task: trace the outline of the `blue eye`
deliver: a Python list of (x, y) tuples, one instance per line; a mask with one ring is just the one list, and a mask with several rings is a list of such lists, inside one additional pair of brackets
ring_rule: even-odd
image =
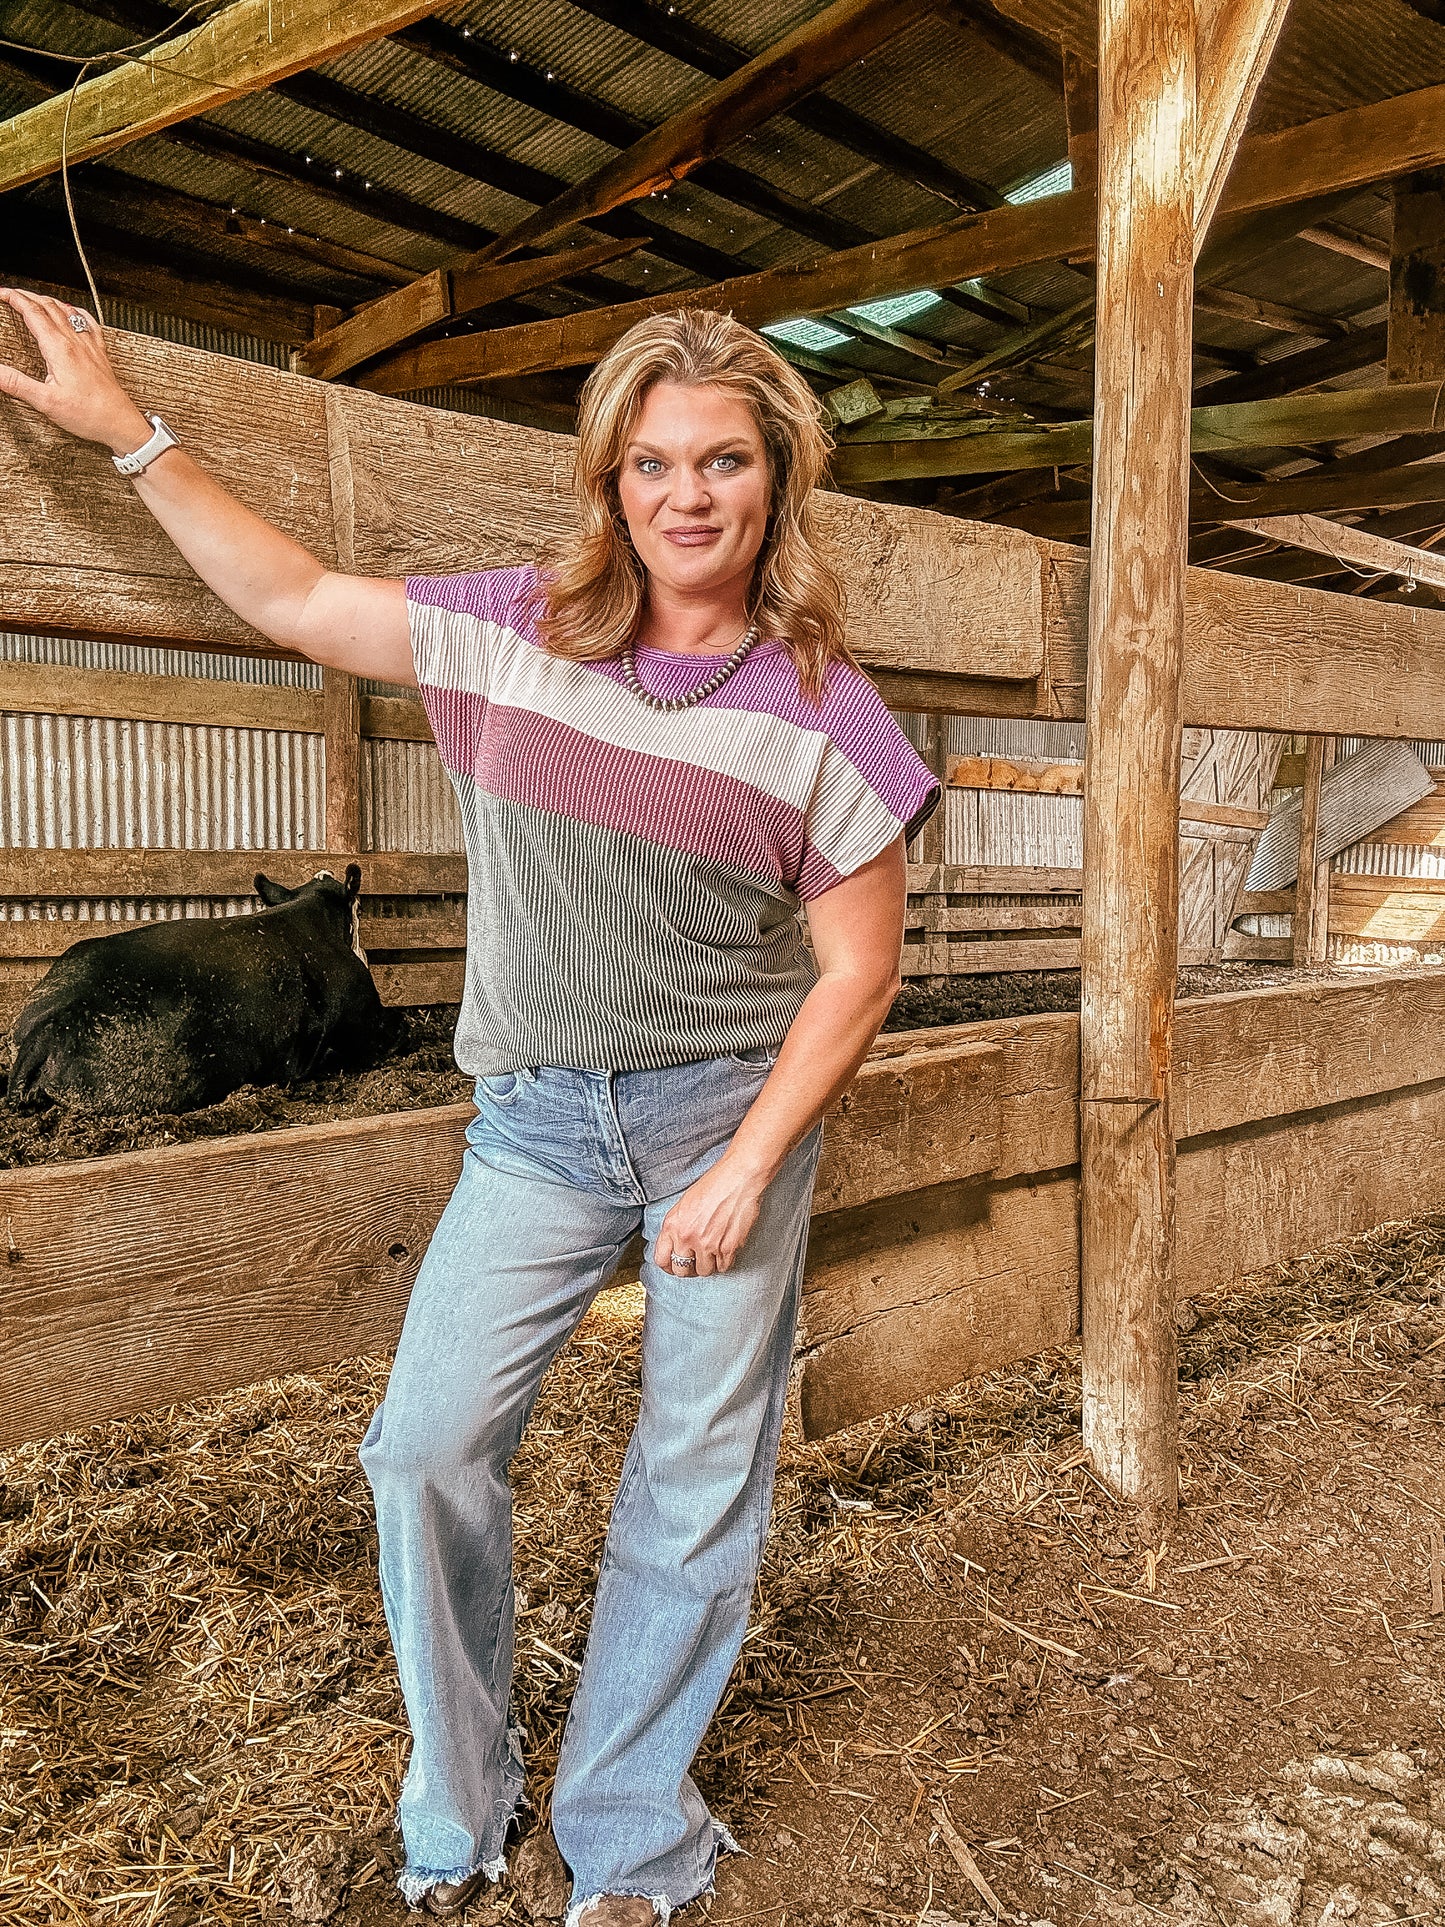
[(642, 473), (651, 475), (661, 471), (663, 464), (658, 458), (639, 458), (638, 467)]
[(714, 465), (725, 472), (732, 472), (740, 466), (740, 460), (736, 455), (720, 455), (715, 461)]

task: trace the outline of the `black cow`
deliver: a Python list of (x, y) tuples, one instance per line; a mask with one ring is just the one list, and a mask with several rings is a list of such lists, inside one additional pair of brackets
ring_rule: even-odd
[(210, 1105), (243, 1085), (285, 1083), (335, 1069), (362, 1068), (374, 1062), (395, 1039), (396, 1018), (383, 1008), (357, 937), (360, 866), (350, 864), (343, 883), (324, 870), (293, 891), (258, 873), (254, 884), (267, 909), (225, 919), (148, 921), (117, 934), (76, 942), (52, 967), (18, 1017), (8, 1095), (12, 1104), (34, 1106), (56, 1099), (109, 1114), (175, 1113)]

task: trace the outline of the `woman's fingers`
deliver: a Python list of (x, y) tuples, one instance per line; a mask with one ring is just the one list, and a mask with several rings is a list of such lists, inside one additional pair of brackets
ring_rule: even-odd
[(47, 394), (47, 385), (9, 364), (0, 363), (0, 393), (21, 401), (34, 408), (40, 409)]

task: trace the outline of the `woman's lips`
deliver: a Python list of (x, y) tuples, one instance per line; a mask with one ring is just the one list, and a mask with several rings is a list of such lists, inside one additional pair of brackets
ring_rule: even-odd
[(722, 532), (720, 528), (709, 527), (682, 527), (664, 530), (664, 538), (675, 545), (685, 547), (704, 546), (718, 539)]

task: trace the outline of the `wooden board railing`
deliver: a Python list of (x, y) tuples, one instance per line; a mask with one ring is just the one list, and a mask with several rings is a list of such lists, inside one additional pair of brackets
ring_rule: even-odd
[[(325, 561), (376, 574), (467, 569), (547, 560), (562, 553), (576, 526), (570, 489), (571, 441), (561, 436), (306, 381), (279, 371), (116, 330), (109, 337), (121, 374), (242, 499), (279, 522)], [(895, 707), (928, 711), (1077, 719), (1085, 685), (1087, 558), (1085, 551), (1000, 527), (823, 493), (818, 507), (849, 587), (851, 639)], [(1183, 710), (1186, 724), (1432, 739), (1445, 706), (1445, 613), (1199, 570), (1188, 572)], [(98, 448), (69, 440), (17, 407), (0, 413), (0, 620), (14, 629), (169, 640), (209, 647), (266, 647), (193, 577)], [(37, 372), (34, 351), (10, 314), (0, 314), (0, 356)]]
[[(468, 1108), (459, 1105), (0, 1173), (9, 1260), (0, 1292), (0, 1445), (70, 1428), (392, 1343), (416, 1268), (458, 1169)], [(1078, 1019), (1064, 1013), (882, 1038), (828, 1129), (805, 1293), (802, 1394), (806, 1427), (815, 1436), (1070, 1338), (1077, 1332)], [(1445, 1200), (1445, 973), (1412, 972), (1364, 982), (1313, 984), (1186, 1002), (1177, 1013), (1181, 1290), (1192, 1291)]]

